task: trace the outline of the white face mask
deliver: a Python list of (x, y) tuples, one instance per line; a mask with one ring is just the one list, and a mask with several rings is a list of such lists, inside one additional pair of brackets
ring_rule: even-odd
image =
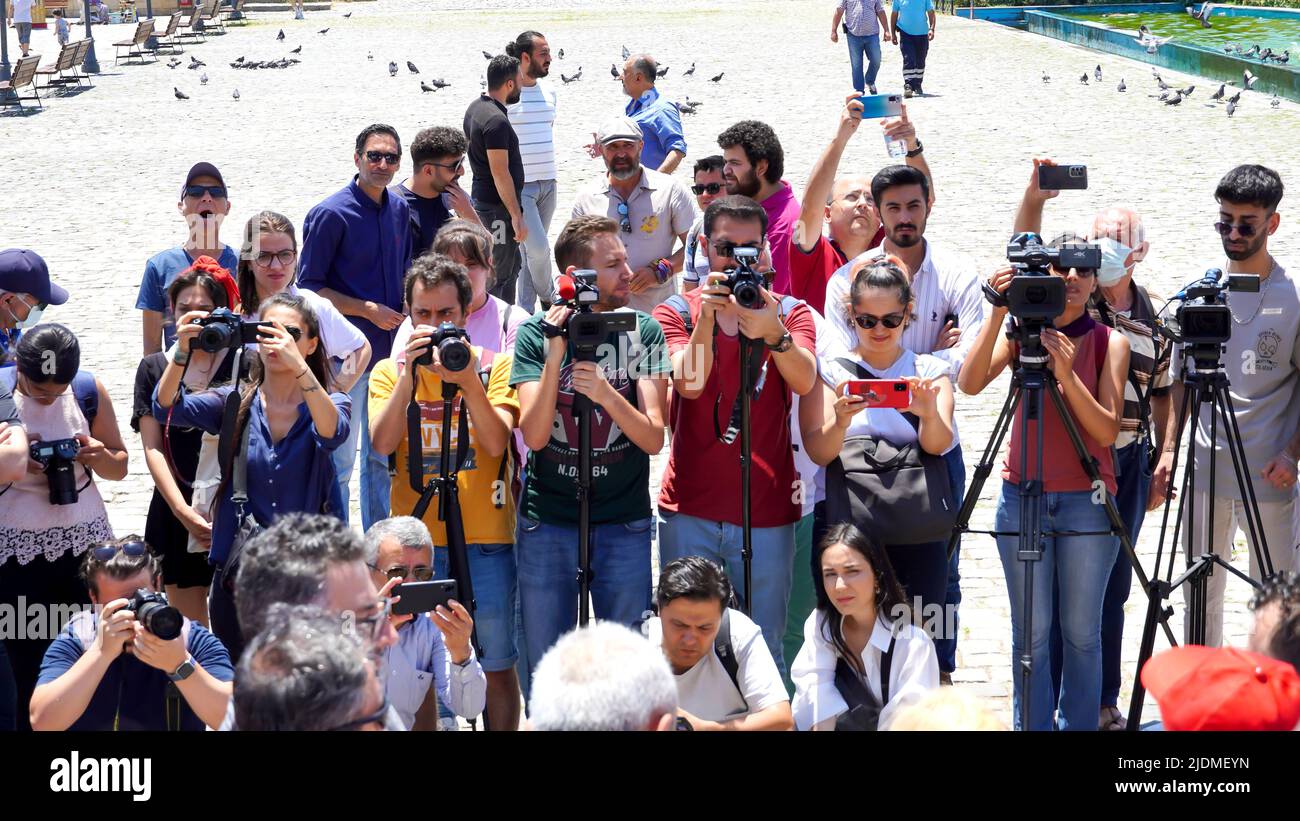
[(1128, 272), (1128, 259), (1134, 250), (1108, 237), (1104, 237), (1097, 240), (1102, 252), (1102, 262), (1097, 274), (1099, 284), (1103, 286), (1113, 285), (1120, 281)]

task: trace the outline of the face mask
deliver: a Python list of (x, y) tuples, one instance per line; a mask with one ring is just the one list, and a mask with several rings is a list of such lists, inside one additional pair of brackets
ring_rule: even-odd
[(1101, 266), (1097, 275), (1099, 284), (1103, 286), (1113, 285), (1121, 280), (1126, 274), (1128, 269), (1127, 261), (1133, 249), (1108, 237), (1103, 237), (1098, 241), (1102, 254)]
[(19, 320), (15, 314), (9, 309), (7, 305), (1, 306), (8, 313), (13, 325), (13, 330), (17, 332), (24, 330), (28, 330), (34, 327), (38, 324), (45, 309), (46, 305), (42, 304), (32, 305), (20, 295), (14, 295), (25, 305), (29, 306), (29, 312), (27, 318), (23, 320)]

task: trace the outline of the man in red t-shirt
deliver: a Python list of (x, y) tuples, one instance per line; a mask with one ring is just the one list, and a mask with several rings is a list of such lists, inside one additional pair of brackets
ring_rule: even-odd
[[(738, 585), (779, 667), (784, 668), (782, 645), (791, 580), (795, 525), (802, 513), (802, 493), (791, 451), (790, 411), (791, 393), (807, 394), (817, 382), (814, 317), (807, 307), (762, 291), (764, 308), (742, 308), (719, 281), (724, 275), (711, 272), (704, 287), (658, 306), (652, 315), (662, 325), (672, 361), (674, 391), (669, 403), (673, 441), (658, 500), (660, 565), (688, 555), (702, 555), (724, 563), (731, 579), (743, 579), (739, 437), (740, 334), (754, 341), (761, 353), (762, 370), (754, 385), (761, 386), (751, 404), (751, 515), (753, 592)], [(711, 203), (705, 214), (704, 239), (712, 272), (735, 267), (735, 246), (762, 247), (759, 269), (771, 266), (765, 240), (767, 216), (762, 206), (747, 197), (729, 196)], [(679, 312), (684, 308), (690, 317), (690, 326)]]
[[(835, 136), (814, 165), (803, 199), (799, 220), (789, 246), (790, 294), (805, 301), (824, 316), (828, 310), (825, 305), (826, 284), (834, 273), (848, 261), (883, 242), (884, 231), (871, 198), (871, 175), (852, 175), (835, 179), (840, 160), (849, 140), (861, 124), (863, 107), (856, 94), (848, 96)], [(924, 173), (930, 179), (931, 207), (933, 203), (933, 179), (923, 153), (923, 148), (903, 106), (900, 118), (881, 121), (886, 138), (903, 141), (908, 152), (905, 162)], [(828, 236), (822, 233), (822, 222), (826, 223)]]

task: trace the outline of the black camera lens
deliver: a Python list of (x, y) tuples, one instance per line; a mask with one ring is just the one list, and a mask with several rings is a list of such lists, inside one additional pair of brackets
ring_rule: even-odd
[(179, 611), (170, 605), (164, 594), (141, 589), (136, 591), (128, 606), (146, 630), (163, 640), (173, 640), (181, 634), (183, 619)]
[(743, 282), (738, 284), (732, 292), (739, 306), (749, 309), (756, 309), (761, 307), (763, 302), (759, 288), (756, 284), (749, 282)]
[(32, 443), (29, 448), (30, 458), (43, 466), (49, 489), (49, 502), (54, 505), (66, 505), (75, 504), (78, 499), (77, 477), (75, 460), (80, 450), (80, 443), (75, 439), (64, 439)]
[(471, 357), (470, 347), (462, 340), (458, 338), (445, 338), (438, 343), (439, 357), (442, 366), (450, 371), (460, 371), (465, 369), (469, 364)]
[(200, 350), (210, 353), (214, 353), (232, 347), (232, 342), (235, 337), (235, 331), (229, 325), (220, 322), (204, 325), (197, 337), (195, 343)]

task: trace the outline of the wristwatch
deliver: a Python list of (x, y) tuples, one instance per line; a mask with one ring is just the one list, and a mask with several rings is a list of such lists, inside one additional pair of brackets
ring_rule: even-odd
[(766, 347), (770, 350), (776, 353), (783, 353), (793, 348), (794, 340), (787, 329), (776, 344), (767, 344)]
[(922, 142), (918, 139), (916, 142), (916, 148), (906, 152), (906, 157), (911, 158), (920, 155), (924, 150)]
[(192, 657), (188, 653), (185, 660), (172, 673), (168, 674), (169, 679), (174, 682), (183, 681), (193, 674), (196, 668)]

